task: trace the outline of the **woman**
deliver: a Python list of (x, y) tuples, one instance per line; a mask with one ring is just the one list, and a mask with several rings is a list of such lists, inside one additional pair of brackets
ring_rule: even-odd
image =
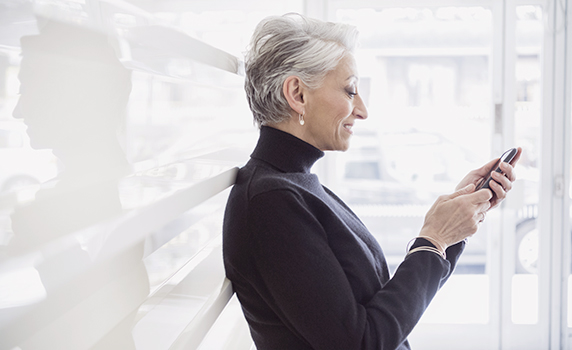
[(421, 231), (404, 260), (391, 279), (383, 253), (377, 242), (351, 210), (310, 172), (312, 165), (328, 150), (348, 150), (353, 124), (367, 118), (367, 110), (358, 92), (358, 75), (353, 53), (357, 35), (355, 28), (341, 24), (325, 23), (295, 15), (266, 18), (256, 29), (246, 61), (246, 92), (255, 120), (261, 127), (260, 138), (249, 162), (240, 170), (226, 208), (224, 227), (224, 258), (226, 272), (234, 287), (258, 349), (409, 349), (407, 337), (440, 287), (451, 274), (465, 244), (463, 240), (475, 233), (486, 212), (504, 199), (515, 178), (512, 165), (504, 164), (503, 169), (506, 176), (495, 174), (489, 190), (474, 191), (476, 182), (487, 174), (494, 161), (470, 173), (461, 183), (457, 192), (439, 198), (428, 213)]

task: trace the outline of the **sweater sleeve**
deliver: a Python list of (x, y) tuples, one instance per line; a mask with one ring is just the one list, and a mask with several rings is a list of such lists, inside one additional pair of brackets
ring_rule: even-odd
[(251, 253), (255, 287), (260, 295), (288, 328), (315, 349), (395, 349), (402, 344), (417, 323), (441, 284), (449, 276), (451, 263), (430, 252), (417, 252), (406, 257), (391, 280), (387, 283), (366, 302), (357, 302), (343, 268), (328, 244), (328, 236), (316, 216), (310, 212), (300, 195), (288, 190), (277, 190), (257, 195), (249, 201), (248, 227), (250, 231)]

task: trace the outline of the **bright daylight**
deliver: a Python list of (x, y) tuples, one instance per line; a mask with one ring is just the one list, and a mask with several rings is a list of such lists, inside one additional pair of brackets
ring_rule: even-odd
[(44, 349), (153, 350), (171, 349), (232, 350), (298, 349), (469, 350), (572, 350), (571, 170), (572, 166), (572, 3), (568, 0), (406, 0), (244, 0), (4, 0), (0, 2), (0, 350)]

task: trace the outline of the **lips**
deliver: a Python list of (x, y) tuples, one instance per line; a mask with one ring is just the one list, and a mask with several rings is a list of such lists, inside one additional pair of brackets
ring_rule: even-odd
[(344, 124), (343, 126), (346, 130), (347, 131), (351, 134), (353, 134), (352, 128), (353, 126), (353, 124)]

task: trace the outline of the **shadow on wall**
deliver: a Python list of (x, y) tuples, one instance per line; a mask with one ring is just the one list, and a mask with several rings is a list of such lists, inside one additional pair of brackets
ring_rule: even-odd
[[(63, 165), (63, 170), (53, 183), (43, 185), (32, 202), (15, 209), (11, 218), (14, 235), (8, 246), (8, 255), (18, 255), (120, 214), (122, 210), (118, 190), (118, 181), (129, 173), (129, 165), (118, 140), (118, 134), (124, 124), (125, 110), (131, 89), (131, 74), (118, 60), (105, 35), (53, 21), (39, 19), (40, 35), (21, 37), (22, 59), (19, 77), (21, 84), (21, 96), (13, 113), (13, 117), (24, 119), (33, 149), (52, 149)], [(109, 257), (106, 253), (120, 238), (98, 233), (89, 239), (75, 240), (58, 253), (45, 256), (35, 265), (46, 295), (32, 313), (21, 307), (20, 317), (11, 320), (1, 333), (15, 337), (8, 341), (10, 348), (17, 345), (23, 349), (54, 346), (62, 348), (74, 348), (129, 349), (134, 347), (131, 331), (137, 307), (149, 293), (148, 276), (142, 261), (143, 243), (134, 246), (119, 256)], [(70, 339), (57, 339), (67, 344), (53, 344), (53, 333), (56, 329)], [(36, 334), (22, 343), (17, 334)], [(88, 343), (91, 339), (101, 339), (98, 344)]]

